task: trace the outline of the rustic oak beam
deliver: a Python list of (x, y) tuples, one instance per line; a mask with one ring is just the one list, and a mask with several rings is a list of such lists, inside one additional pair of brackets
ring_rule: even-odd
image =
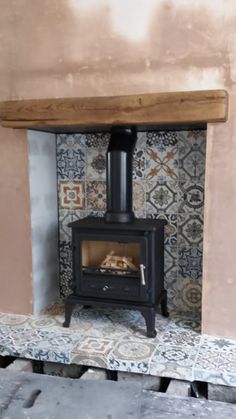
[(122, 96), (100, 97), (72, 98), (6, 101), (0, 103), (0, 122), (3, 127), (22, 128), (71, 127), (122, 125), (132, 124), (142, 126), (154, 126), (166, 124), (188, 124), (222, 122), (227, 121), (228, 95), (225, 90), (208, 90), (206, 91), (193, 91), (132, 95)]

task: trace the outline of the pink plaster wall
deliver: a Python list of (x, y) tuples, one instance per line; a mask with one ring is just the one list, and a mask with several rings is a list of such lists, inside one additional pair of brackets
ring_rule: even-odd
[[(236, 94), (235, 90), (236, 74), (236, 0), (200, 0), (193, 2), (186, 0), (145, 0), (138, 2), (134, 0), (45, 0), (34, 2), (30, 0), (0, 0), (1, 13), (0, 18), (0, 99), (75, 96), (110, 95), (146, 92), (224, 88), (228, 90), (230, 98), (230, 117), (228, 123), (208, 127), (205, 227), (203, 305), (203, 332), (229, 337), (236, 337), (236, 329), (233, 322), (236, 317), (236, 305), (234, 301), (236, 294), (236, 222), (235, 218), (236, 196), (235, 184), (236, 172), (235, 156), (236, 148)], [(7, 146), (13, 150), (14, 144), (10, 142)]]
[(7, 130), (0, 127), (0, 189), (1, 193), (0, 206), (0, 311), (23, 314), (32, 312), (32, 297), (31, 274), (32, 269), (31, 248), (30, 214), (29, 205), (28, 172), (28, 159), (26, 135), (28, 133), (24, 130)]

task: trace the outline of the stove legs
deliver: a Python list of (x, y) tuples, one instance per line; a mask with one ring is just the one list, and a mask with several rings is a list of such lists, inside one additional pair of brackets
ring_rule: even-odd
[(68, 328), (70, 325), (71, 317), (73, 310), (78, 303), (73, 299), (69, 297), (65, 300), (65, 320), (63, 324), (63, 328), (64, 327)]
[(161, 304), (161, 312), (164, 317), (169, 317), (169, 314), (167, 304), (167, 292), (168, 291), (164, 290), (162, 295)]
[[(156, 309), (157, 305), (161, 304), (161, 311), (163, 316), (168, 317), (169, 315), (167, 307), (167, 294), (166, 290), (163, 290), (155, 306), (143, 306), (129, 303), (128, 308), (133, 309), (140, 310), (144, 318), (146, 323), (147, 337), (152, 338), (156, 337), (155, 323), (155, 319)], [(100, 307), (108, 306), (116, 308), (127, 308), (127, 304), (119, 302), (114, 302), (110, 303), (106, 301), (101, 300), (99, 301), (94, 299), (92, 300), (80, 298), (74, 294), (65, 299), (65, 321), (63, 324), (64, 327), (70, 327), (71, 316), (74, 309), (77, 304), (83, 305), (87, 309), (94, 306), (102, 306)]]
[(155, 329), (155, 315), (156, 313), (155, 308), (146, 308), (142, 310), (142, 314), (144, 318), (146, 323), (147, 333), (147, 337), (152, 338), (154, 338), (155, 337), (157, 333)]
[[(155, 328), (155, 321), (156, 307), (147, 307), (142, 309), (142, 314), (145, 319), (147, 331), (147, 337), (152, 338), (153, 338), (157, 335)], [(163, 290), (161, 297), (159, 301), (161, 304), (161, 312), (164, 317), (169, 317), (168, 307), (167, 306), (167, 294), (166, 290)]]

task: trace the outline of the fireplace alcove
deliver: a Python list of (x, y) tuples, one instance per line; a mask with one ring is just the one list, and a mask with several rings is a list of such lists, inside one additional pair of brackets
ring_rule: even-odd
[[(32, 216), (31, 221), (33, 234), (32, 239), (34, 302), (34, 313), (37, 314), (56, 299), (58, 289), (56, 280), (58, 263), (56, 252), (51, 252), (47, 263), (42, 263), (46, 249), (57, 248), (58, 239), (56, 234), (57, 224), (56, 174), (52, 175), (52, 168), (55, 164), (56, 152), (55, 135), (61, 134), (63, 135), (75, 133), (106, 131), (114, 124), (119, 125), (129, 124), (136, 125), (141, 132), (149, 130), (163, 131), (167, 128), (172, 131), (182, 132), (187, 129), (200, 131), (205, 129), (208, 122), (224, 122), (227, 117), (227, 95), (224, 90), (214, 91), (190, 92), (131, 96), (115, 98), (58, 99), (50, 100), (28, 101), (12, 101), (1, 104), (0, 108), (1, 126), (12, 128), (33, 129), (29, 135), (29, 159), (32, 164), (31, 193)], [(50, 211), (39, 217), (33, 211), (39, 211), (37, 204), (37, 192), (47, 195), (51, 194), (52, 187), (53, 189)], [(37, 187), (42, 180), (39, 173), (41, 165), (45, 173), (43, 182), (47, 182), (47, 187), (43, 191)], [(40, 161), (40, 141), (46, 154)], [(64, 256), (68, 255), (68, 247), (62, 245), (61, 252)], [(87, 195), (78, 192), (77, 198), (83, 201)], [(41, 231), (40, 238), (37, 232)], [(44, 247), (49, 242), (49, 246)]]

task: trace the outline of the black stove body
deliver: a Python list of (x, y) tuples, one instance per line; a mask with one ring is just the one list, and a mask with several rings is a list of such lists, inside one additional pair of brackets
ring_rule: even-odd
[[(155, 314), (157, 306), (161, 304), (162, 314), (168, 317), (167, 304), (167, 296), (164, 287), (164, 230), (165, 220), (135, 219), (132, 209), (132, 155), (136, 140), (136, 133), (134, 129), (114, 128), (112, 132), (111, 139), (107, 154), (107, 211), (104, 218), (87, 218), (68, 224), (72, 229), (73, 271), (73, 293), (65, 300), (65, 318), (64, 327), (69, 327), (72, 311), (77, 304), (81, 304), (86, 307), (95, 306), (105, 306), (135, 309), (141, 311), (145, 319), (148, 337), (155, 337)], [(114, 265), (106, 262), (113, 259), (118, 263)]]

